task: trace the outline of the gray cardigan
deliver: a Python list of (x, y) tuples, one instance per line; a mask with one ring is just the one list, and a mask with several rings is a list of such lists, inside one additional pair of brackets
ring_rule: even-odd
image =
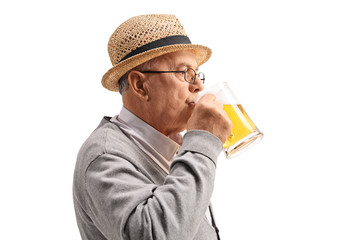
[(74, 173), (73, 192), (75, 210), (78, 226), (83, 240), (117, 240), (121, 239), (132, 240), (149, 240), (153, 239), (180, 240), (216, 240), (217, 236), (214, 229), (205, 217), (205, 212), (209, 205), (214, 183), (217, 158), (222, 149), (222, 143), (216, 136), (204, 131), (190, 131), (184, 135), (184, 141), (170, 167), (169, 176), (145, 154), (127, 138), (119, 128), (105, 117), (100, 124), (84, 143), (79, 152)]

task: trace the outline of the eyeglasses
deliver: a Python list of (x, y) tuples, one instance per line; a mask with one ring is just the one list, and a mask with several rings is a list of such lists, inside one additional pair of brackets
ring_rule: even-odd
[(204, 84), (205, 80), (205, 76), (204, 73), (200, 72), (197, 73), (194, 69), (190, 68), (188, 68), (182, 71), (141, 71), (141, 73), (183, 73), (184, 75), (184, 79), (189, 83), (194, 84), (196, 80), (197, 76)]

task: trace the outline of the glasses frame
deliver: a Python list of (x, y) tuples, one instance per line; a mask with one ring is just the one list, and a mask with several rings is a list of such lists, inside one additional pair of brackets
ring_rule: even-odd
[[(139, 71), (142, 73), (183, 73), (184, 75), (184, 80), (189, 83), (192, 84), (194, 84), (196, 82), (196, 78), (199, 78), (202, 82), (204, 85), (205, 81), (205, 77), (204, 73), (200, 72), (196, 72), (193, 68), (186, 68), (185, 70), (181, 71), (150, 71), (152, 70), (146, 71)], [(189, 69), (190, 69), (194, 72), (194, 76), (191, 82), (186, 79), (186, 74)]]

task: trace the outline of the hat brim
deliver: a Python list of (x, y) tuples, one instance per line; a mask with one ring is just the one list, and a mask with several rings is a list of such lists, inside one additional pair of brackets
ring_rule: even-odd
[(185, 50), (193, 50), (195, 54), (196, 61), (199, 66), (206, 62), (210, 57), (212, 52), (210, 48), (201, 45), (191, 44), (179, 44), (175, 45), (171, 45), (157, 48), (149, 50), (129, 58), (121, 62), (110, 69), (105, 73), (103, 77), (101, 82), (103, 86), (110, 91), (119, 92), (118, 82), (120, 78), (130, 70), (139, 65), (159, 56), (169, 53)]

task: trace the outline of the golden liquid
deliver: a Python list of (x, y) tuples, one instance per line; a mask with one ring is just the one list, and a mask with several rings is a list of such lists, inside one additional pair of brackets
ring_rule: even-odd
[(232, 122), (233, 126), (231, 132), (231, 134), (226, 141), (223, 146), (226, 149), (230, 147), (234, 144), (242, 139), (251, 133), (256, 129), (255, 125), (248, 116), (243, 108), (240, 104), (236, 105), (229, 105), (223, 104), (223, 108)]

